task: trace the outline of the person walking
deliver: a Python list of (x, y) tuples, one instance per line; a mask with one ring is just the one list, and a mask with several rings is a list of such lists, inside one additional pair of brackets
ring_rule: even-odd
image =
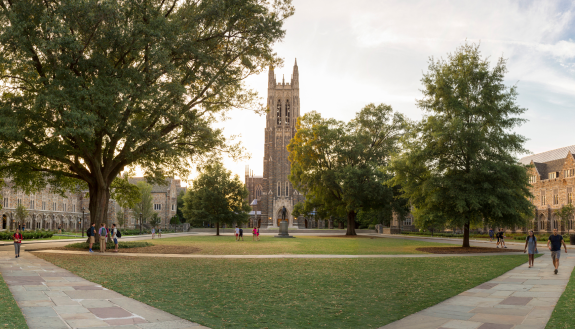
[(16, 229), (16, 231), (13, 236), (15, 251), (15, 258), (19, 258), (20, 256), (20, 249), (23, 238), (22, 234), (21, 234), (19, 229)]
[(524, 250), (524, 254), (527, 250), (528, 256), (529, 268), (533, 267), (534, 265), (534, 255), (537, 251), (537, 240), (534, 234), (533, 230), (529, 230), (528, 235), (526, 238), (526, 242)]
[(106, 228), (104, 223), (101, 223), (101, 227), (98, 232), (100, 237), (99, 239), (100, 245), (100, 252), (103, 253), (105, 252), (106, 248), (106, 241), (108, 234), (108, 232)]
[(113, 240), (115, 247), (115, 252), (118, 252), (118, 244), (117, 235), (118, 229), (117, 231), (116, 225), (114, 222), (112, 225), (111, 236)]
[(494, 231), (491, 227), (489, 230), (489, 234), (490, 242), (494, 241), (493, 240), (494, 235)]
[(239, 239), (240, 237), (242, 241), (244, 241), (243, 238), (243, 230), (241, 227), (239, 230)]
[(256, 241), (257, 235), (257, 227), (254, 227), (253, 230), (252, 241)]
[(239, 229), (237, 225), (236, 225), (235, 229), (235, 233), (236, 241), (239, 241)]
[(155, 228), (152, 228), (151, 232), (152, 236), (152, 239), (154, 239), (155, 233)]
[(562, 236), (558, 234), (558, 230), (553, 228), (553, 234), (549, 236), (547, 244), (548, 247), (551, 252), (551, 256), (555, 267), (554, 273), (557, 274), (558, 272), (559, 262), (561, 251), (561, 245), (563, 245), (565, 249), (565, 253), (567, 253), (567, 248)]
[(58, 233), (61, 234), (61, 225), (59, 225), (58, 228)]
[(89, 243), (89, 252), (92, 253), (93, 253), (92, 247), (95, 242), (96, 229), (95, 228), (95, 223), (92, 223), (90, 228), (89, 228), (87, 232)]

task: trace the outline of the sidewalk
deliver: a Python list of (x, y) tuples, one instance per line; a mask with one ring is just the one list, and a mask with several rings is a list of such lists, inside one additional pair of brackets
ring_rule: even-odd
[(529, 268), (527, 263), (516, 268), (497, 278), (462, 293), (443, 302), (383, 327), (387, 329), (398, 329), (402, 328), (421, 329), (543, 329), (550, 318), (556, 304), (565, 289), (575, 265), (575, 255), (562, 253), (560, 262), (559, 273), (555, 276), (550, 254), (547, 250), (543, 256), (535, 260), (535, 268)]
[(13, 253), (7, 252), (0, 252), (0, 272), (8, 285), (15, 299), (22, 311), (30, 329), (104, 328), (136, 329), (140, 328), (151, 329), (160, 329), (207, 328), (197, 324), (180, 318), (104, 288), (97, 284), (90, 282), (52, 264), (27, 253), (22, 253), (22, 257), (15, 259)]

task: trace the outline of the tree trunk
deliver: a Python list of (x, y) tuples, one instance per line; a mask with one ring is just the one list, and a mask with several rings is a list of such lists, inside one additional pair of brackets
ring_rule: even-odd
[(217, 234), (215, 235), (219, 236), (220, 235), (219, 232), (219, 222), (217, 222), (216, 225), (217, 230)]
[(469, 237), (469, 231), (470, 225), (469, 220), (468, 222), (464, 224), (464, 230), (463, 243), (462, 247), (467, 248), (471, 247), (470, 246)]
[(349, 211), (347, 215), (347, 230), (346, 235), (357, 235), (355, 231), (355, 219), (356, 215), (355, 211)]
[(110, 191), (109, 186), (94, 186), (90, 185), (89, 188), (90, 197), (89, 202), (90, 219), (91, 223), (95, 223), (96, 232), (96, 236), (95, 238), (96, 242), (99, 242), (99, 230), (102, 223), (108, 224), (107, 223), (108, 204), (110, 197)]

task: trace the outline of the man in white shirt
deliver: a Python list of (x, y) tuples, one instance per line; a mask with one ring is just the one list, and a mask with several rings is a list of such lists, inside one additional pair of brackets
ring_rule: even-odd
[(111, 236), (115, 245), (115, 252), (118, 252), (118, 244), (117, 235), (116, 237), (117, 231), (116, 224), (112, 224)]
[(237, 225), (236, 224), (235, 231), (236, 241), (239, 241), (239, 229)]

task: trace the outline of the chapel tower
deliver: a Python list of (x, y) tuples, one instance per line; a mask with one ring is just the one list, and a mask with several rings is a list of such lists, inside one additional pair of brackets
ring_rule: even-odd
[(291, 81), (286, 83), (283, 75), (281, 82), (277, 82), (273, 67), (269, 67), (267, 105), (269, 110), (266, 117), (263, 172), (263, 190), (261, 201), (262, 217), (267, 220), (268, 227), (277, 227), (281, 216), (280, 212), (283, 206), (287, 208), (289, 227), (298, 227), (292, 215), (292, 211), (295, 204), (303, 200), (303, 196), (293, 189), (288, 179), (290, 172), (290, 164), (288, 156), (287, 146), (296, 133), (296, 123), (300, 113), (299, 88), (299, 73), (296, 59), (293, 69)]

